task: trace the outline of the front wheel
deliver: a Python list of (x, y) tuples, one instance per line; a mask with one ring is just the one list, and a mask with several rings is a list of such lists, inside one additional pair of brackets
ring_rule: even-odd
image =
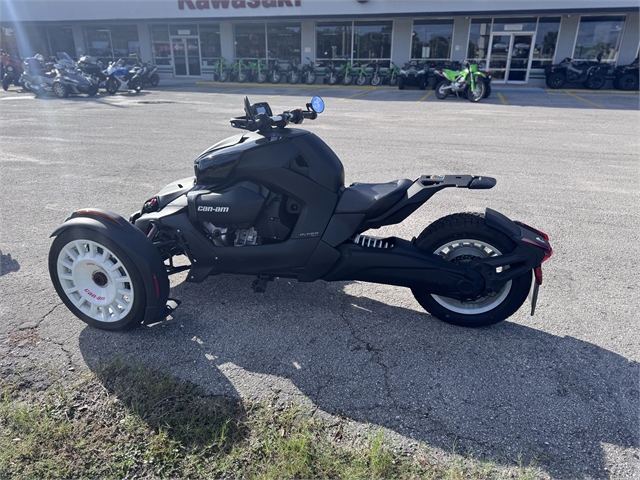
[(129, 89), (134, 91), (137, 93), (141, 92), (142, 86), (142, 82), (140, 78), (134, 78), (129, 82), (128, 87)]
[(106, 91), (110, 94), (113, 95), (118, 91), (119, 87), (119, 81), (113, 78), (110, 78), (106, 80), (105, 87)]
[(438, 99), (444, 99), (449, 95), (450, 89), (445, 87), (447, 87), (450, 85), (450, 82), (446, 80), (442, 80), (436, 85), (435, 94)]
[(389, 86), (394, 86), (397, 84), (398, 84), (399, 79), (398, 75), (394, 74), (392, 74), (389, 80)]
[(256, 79), (257, 83), (265, 83), (267, 79), (267, 73), (263, 72), (256, 74)]
[(603, 88), (606, 82), (606, 77), (602, 74), (594, 74), (585, 81), (584, 84), (585, 88), (589, 89), (596, 90)]
[(279, 72), (274, 72), (276, 71), (272, 72), (270, 79), (271, 83), (277, 84), (280, 83), (281, 79), (281, 73)]
[(88, 96), (94, 96), (98, 93), (99, 89), (99, 88), (98, 84), (93, 84), (89, 87), (88, 92)]
[(373, 74), (375, 75), (371, 77), (370, 84), (373, 86), (377, 86), (379, 85), (381, 81), (381, 77), (378, 75)]
[(618, 79), (616, 88), (627, 91), (636, 90), (638, 89), (638, 76), (630, 73), (623, 75)]
[(55, 95), (59, 98), (66, 98), (69, 94), (69, 87), (65, 84), (59, 81), (55, 81), (52, 86), (53, 91)]
[(365, 84), (366, 80), (366, 76), (362, 75), (359, 75), (356, 80), (356, 84), (359, 86), (361, 86)]
[(314, 84), (316, 81), (317, 76), (315, 72), (311, 71), (308, 71), (305, 76), (305, 83), (309, 85)]
[(482, 80), (479, 79), (475, 81), (475, 88), (472, 89), (470, 84), (467, 91), (468, 98), (471, 102), (476, 103), (480, 101), (480, 100), (484, 98), (485, 90), (486, 89), (485, 84)]
[(2, 86), (3, 90), (7, 91), (9, 87), (12, 82), (12, 77), (8, 74), (4, 76), (4, 77), (2, 80)]
[(553, 72), (546, 76), (545, 82), (548, 87), (554, 89), (559, 89), (563, 87), (566, 81), (566, 79), (564, 75), (558, 72)]
[[(425, 229), (415, 241), (415, 246), (428, 253), (437, 255), (449, 262), (460, 264), (467, 263), (477, 258), (487, 258), (509, 253), (515, 249), (514, 242), (501, 232), (486, 225), (484, 214), (474, 213), (458, 213), (441, 218)], [(531, 286), (532, 274), (526, 273), (507, 282), (498, 292), (472, 301), (462, 301), (430, 293), (419, 288), (412, 288), (415, 298), (429, 313), (447, 323), (467, 327), (482, 327), (503, 321), (517, 311), (525, 301)], [(497, 275), (502, 271), (501, 267), (496, 269)]]
[(289, 74), (288, 81), (291, 84), (295, 84), (299, 82), (300, 78), (300, 74), (296, 71), (293, 71)]
[(136, 265), (114, 241), (102, 234), (91, 229), (80, 227), (72, 227), (62, 232), (55, 238), (49, 253), (49, 271), (55, 290), (72, 313), (89, 325), (97, 328), (109, 330), (126, 330), (139, 324), (144, 318), (147, 300), (143, 280)]
[(353, 78), (351, 75), (347, 74), (342, 78), (342, 84), (346, 86), (351, 84), (353, 79)]
[(336, 74), (334, 72), (330, 72), (328, 76), (328, 84), (330, 85), (334, 85), (336, 84), (338, 79)]

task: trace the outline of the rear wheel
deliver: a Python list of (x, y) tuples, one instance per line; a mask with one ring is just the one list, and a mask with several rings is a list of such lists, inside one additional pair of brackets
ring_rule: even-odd
[(256, 75), (256, 79), (257, 83), (265, 83), (267, 79), (267, 73), (265, 72), (261, 72)]
[(449, 95), (450, 91), (451, 90), (447, 88), (450, 84), (450, 82), (446, 80), (442, 80), (436, 85), (435, 94), (438, 99), (444, 99)]
[(346, 86), (351, 84), (353, 79), (352, 75), (346, 74), (345, 75), (342, 79), (342, 84)]
[(109, 330), (123, 330), (136, 326), (143, 320), (146, 307), (146, 295), (142, 278), (136, 265), (113, 240), (91, 229), (79, 227), (71, 227), (56, 237), (49, 252), (49, 271), (55, 290), (72, 313), (89, 325), (97, 328)]
[(490, 84), (485, 83), (485, 89), (484, 98), (488, 98), (490, 96), (492, 89)]
[(420, 90), (425, 90), (427, 85), (426, 77), (424, 76), (422, 76), (419, 81), (419, 82), (418, 86)]
[(130, 89), (138, 93), (141, 91), (142, 87), (142, 82), (140, 78), (134, 78), (129, 82), (128, 87)]
[[(476, 213), (458, 213), (441, 218), (424, 230), (415, 242), (416, 246), (425, 252), (435, 254), (452, 263), (463, 264), (478, 258), (487, 258), (509, 253), (515, 248), (514, 242), (501, 232), (486, 225), (484, 215)], [(413, 288), (412, 291), (416, 299), (429, 313), (447, 323), (467, 327), (479, 327), (494, 324), (504, 320), (517, 311), (527, 298), (531, 285), (532, 275), (527, 273), (507, 282), (498, 292), (472, 301), (462, 301), (451, 298), (433, 294), (418, 288)], [(501, 268), (497, 268), (495, 273), (500, 274)]]
[(379, 75), (375, 75), (371, 77), (370, 84), (373, 86), (377, 86), (380, 84), (381, 78)]
[(308, 84), (314, 84), (316, 81), (317, 76), (315, 72), (311, 71), (308, 71), (305, 75), (305, 83)]
[(149, 85), (152, 87), (157, 87), (159, 84), (160, 78), (158, 74), (156, 73), (154, 73), (149, 76)]
[(618, 79), (617, 84), (617, 88), (627, 91), (634, 90), (638, 90), (638, 76), (629, 73), (624, 75), (623, 75)]
[(389, 84), (390, 86), (394, 86), (399, 83), (399, 79), (398, 75), (394, 74), (392, 74), (389, 80)]
[(594, 74), (585, 81), (584, 84), (585, 88), (596, 90), (603, 88), (606, 82), (605, 76), (601, 74)]
[(93, 84), (89, 87), (88, 94), (90, 96), (94, 96), (98, 93), (99, 89), (99, 87), (97, 84)]

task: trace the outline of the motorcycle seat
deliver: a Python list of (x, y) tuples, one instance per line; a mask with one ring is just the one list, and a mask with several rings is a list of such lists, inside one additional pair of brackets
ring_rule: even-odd
[(335, 213), (341, 214), (348, 213), (364, 213), (366, 218), (373, 218), (383, 213), (402, 199), (413, 182), (408, 179), (401, 179), (395, 181), (379, 184), (354, 183), (344, 190), (337, 205)]

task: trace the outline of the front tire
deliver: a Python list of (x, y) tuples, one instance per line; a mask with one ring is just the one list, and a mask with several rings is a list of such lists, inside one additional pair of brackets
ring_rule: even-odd
[(142, 82), (140, 78), (135, 78), (130, 81), (128, 85), (128, 88), (138, 93), (141, 91), (142, 87)]
[(49, 271), (55, 290), (72, 313), (89, 325), (101, 329), (116, 331), (124, 330), (137, 326), (143, 320), (147, 303), (144, 285), (138, 268), (125, 252), (110, 238), (89, 228), (71, 227), (61, 233), (55, 238), (49, 253)]
[(7, 91), (12, 82), (12, 77), (9, 75), (5, 75), (3, 79), (2, 80), (2, 86), (3, 90)]
[(356, 84), (359, 86), (361, 86), (365, 84), (366, 82), (366, 77), (363, 75), (359, 75), (356, 80)]
[(281, 73), (277, 72), (273, 72), (271, 75), (270, 79), (271, 83), (276, 84), (280, 83), (281, 79)]
[(594, 90), (598, 90), (604, 87), (606, 80), (605, 76), (601, 74), (594, 74), (585, 81), (584, 84), (585, 88)]
[(373, 86), (377, 86), (379, 85), (381, 81), (381, 77), (379, 75), (375, 75), (371, 77), (370, 84)]
[(64, 98), (68, 97), (69, 93), (69, 87), (65, 84), (59, 81), (55, 81), (52, 86), (53, 91), (55, 95), (59, 98)]
[(484, 98), (485, 90), (485, 85), (483, 81), (477, 80), (475, 83), (475, 89), (472, 90), (470, 85), (468, 88), (468, 98), (471, 102), (476, 103), (480, 101), (480, 100)]
[(110, 78), (106, 80), (105, 84), (105, 88), (108, 94), (114, 95), (118, 90), (119, 88), (119, 81), (113, 78)]
[(558, 72), (553, 72), (546, 77), (545, 81), (547, 86), (552, 89), (559, 89), (563, 87), (566, 81), (566, 79), (564, 75)]
[[(439, 255), (447, 261), (463, 264), (477, 258), (486, 258), (509, 253), (515, 249), (515, 243), (501, 232), (486, 225), (484, 214), (474, 213), (458, 213), (441, 218), (426, 228), (414, 242), (417, 247), (427, 253)], [(419, 288), (412, 288), (414, 296), (424, 309), (444, 322), (465, 327), (481, 327), (501, 322), (517, 311), (525, 301), (531, 287), (532, 275), (526, 273), (506, 283), (501, 290), (491, 296), (482, 297), (473, 301), (462, 301), (430, 293)]]

